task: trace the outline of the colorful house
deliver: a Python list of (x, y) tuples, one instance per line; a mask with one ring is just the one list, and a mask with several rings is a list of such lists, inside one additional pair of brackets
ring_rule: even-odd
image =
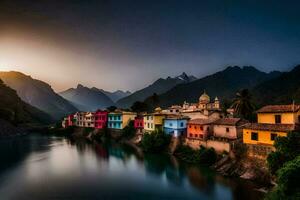
[(84, 127), (89, 127), (94, 128), (95, 126), (95, 118), (94, 114), (96, 113), (93, 112), (87, 112), (84, 117), (84, 121), (83, 124), (84, 122)]
[(250, 156), (265, 157), (267, 156), (267, 154), (274, 150), (273, 144), (276, 137), (281, 136), (286, 136), (289, 131), (299, 130), (300, 116), (300, 105), (293, 105), (272, 105), (266, 106), (257, 111), (257, 115), (258, 123), (252, 123), (245, 126), (243, 130), (243, 143), (247, 145), (248, 149), (248, 153)]
[(120, 130), (127, 126), (131, 120), (132, 122), (136, 116), (136, 113), (130, 112), (114, 111), (116, 112), (112, 112), (108, 113), (108, 128)]
[(212, 132), (212, 123), (216, 120), (202, 119), (194, 119), (187, 122), (187, 139), (192, 140), (207, 140), (211, 134)]
[(136, 116), (134, 120), (134, 128), (137, 130), (137, 134), (142, 134), (144, 127), (144, 123), (143, 116)]
[(166, 116), (167, 116), (166, 114), (158, 113), (151, 113), (153, 114), (148, 114), (144, 115), (143, 119), (144, 123), (144, 131), (147, 132), (153, 132), (155, 130), (163, 130), (163, 121)]
[(240, 118), (221, 118), (223, 119), (219, 119), (213, 122), (213, 139), (230, 140), (232, 140), (241, 139), (243, 135), (243, 128), (246, 124), (250, 123), (246, 120), (244, 120)]
[(95, 119), (95, 128), (97, 129), (101, 129), (106, 127), (107, 125), (108, 117), (108, 113), (107, 111), (97, 110), (94, 115)]
[(188, 117), (180, 115), (169, 115), (164, 119), (163, 130), (165, 133), (166, 134), (172, 135), (173, 137), (177, 137), (186, 135), (187, 129), (187, 123), (189, 119)]
[(117, 111), (113, 112), (109, 112), (108, 115), (108, 128), (115, 129), (120, 129), (124, 128), (122, 126), (122, 112), (120, 111)]
[(86, 112), (77, 112), (74, 116), (76, 119), (76, 126), (80, 127), (84, 127), (85, 125), (85, 118)]

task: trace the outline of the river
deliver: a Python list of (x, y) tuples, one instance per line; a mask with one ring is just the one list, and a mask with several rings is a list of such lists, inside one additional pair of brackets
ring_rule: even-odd
[(86, 200), (97, 199), (198, 199), (209, 200), (218, 199), (222, 200), (241, 199), (261, 199), (262, 195), (254, 189), (254, 184), (244, 180), (221, 177), (208, 168), (182, 163), (167, 155), (151, 155), (138, 156), (131, 147), (115, 144), (92, 144), (85, 141), (72, 141), (64, 137), (45, 136), (38, 134), (0, 140), (0, 200), (11, 200), (74, 199)]

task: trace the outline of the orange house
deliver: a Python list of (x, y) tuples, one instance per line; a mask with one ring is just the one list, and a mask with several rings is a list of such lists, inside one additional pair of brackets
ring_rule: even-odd
[(212, 123), (216, 120), (202, 119), (192, 119), (194, 120), (190, 120), (187, 125), (187, 139), (190, 139), (195, 140), (193, 139), (200, 140), (207, 140), (210, 135), (211, 135), (212, 131)]

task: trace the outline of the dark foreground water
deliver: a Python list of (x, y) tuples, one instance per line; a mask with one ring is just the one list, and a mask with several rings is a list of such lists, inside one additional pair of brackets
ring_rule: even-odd
[(85, 141), (76, 143), (62, 137), (52, 137), (37, 135), (32, 135), (11, 139), (0, 140), (0, 200), (13, 199), (19, 200), (26, 199), (30, 200), (53, 199), (153, 199), (218, 199), (222, 200), (233, 199), (260, 199), (261, 195), (257, 192), (255, 192), (252, 184), (238, 179), (236, 180), (226, 178), (217, 175), (212, 171), (204, 167), (192, 166), (180, 163), (175, 159), (165, 155), (146, 155), (142, 158), (138, 155), (129, 147), (117, 145), (111, 145), (89, 144)]

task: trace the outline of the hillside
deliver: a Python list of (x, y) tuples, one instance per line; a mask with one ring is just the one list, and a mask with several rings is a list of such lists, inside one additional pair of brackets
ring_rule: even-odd
[(65, 91), (59, 93), (61, 96), (68, 100), (75, 106), (80, 110), (89, 111), (94, 111), (98, 109), (103, 109), (108, 107), (114, 105), (114, 103), (111, 99), (98, 89), (85, 87), (83, 85), (79, 84), (78, 84), (77, 88), (71, 88)]
[(189, 76), (185, 73), (180, 74), (182, 75), (173, 78), (169, 77), (165, 79), (161, 78), (157, 80), (152, 84), (148, 86), (147, 87), (137, 91), (130, 95), (117, 101), (117, 106), (121, 108), (129, 108), (136, 101), (143, 101), (148, 97), (154, 94), (154, 93), (159, 94), (161, 94), (169, 90), (175, 86), (179, 84), (188, 83), (193, 81), (197, 79), (193, 76)]
[(300, 102), (300, 65), (299, 65), (289, 72), (282, 73), (281, 75), (273, 79), (271, 79), (260, 84), (253, 88), (252, 93), (254, 97), (255, 101), (258, 105), (273, 104), (290, 104), (294, 101), (299, 104)]
[(2, 80), (0, 80), (0, 117), (1, 118), (3, 123), (3, 120), (10, 122), (14, 124), (31, 123), (48, 123), (52, 121), (51, 117), (47, 114), (21, 100), (21, 98), (17, 95), (16, 91), (4, 84)]
[(8, 86), (17, 91), (18, 96), (24, 101), (33, 106), (51, 115), (55, 119), (59, 119), (69, 113), (75, 112), (78, 110), (66, 100), (54, 92), (50, 85), (46, 83), (39, 80), (34, 79), (22, 73), (18, 72), (10, 71), (12, 72), (0, 72), (0, 77), (4, 82)]
[(234, 97), (235, 93), (239, 90), (245, 88), (251, 88), (260, 83), (278, 76), (282, 73), (278, 72), (274, 72), (268, 73), (262, 72), (253, 67), (236, 67), (228, 67), (224, 70), (197, 80), (189, 83), (177, 85), (165, 93), (158, 96), (159, 104), (163, 107), (169, 106), (175, 104), (181, 104), (185, 101), (190, 102), (198, 102), (198, 97), (202, 94), (204, 90), (212, 97), (218, 96), (221, 99), (225, 99)]

